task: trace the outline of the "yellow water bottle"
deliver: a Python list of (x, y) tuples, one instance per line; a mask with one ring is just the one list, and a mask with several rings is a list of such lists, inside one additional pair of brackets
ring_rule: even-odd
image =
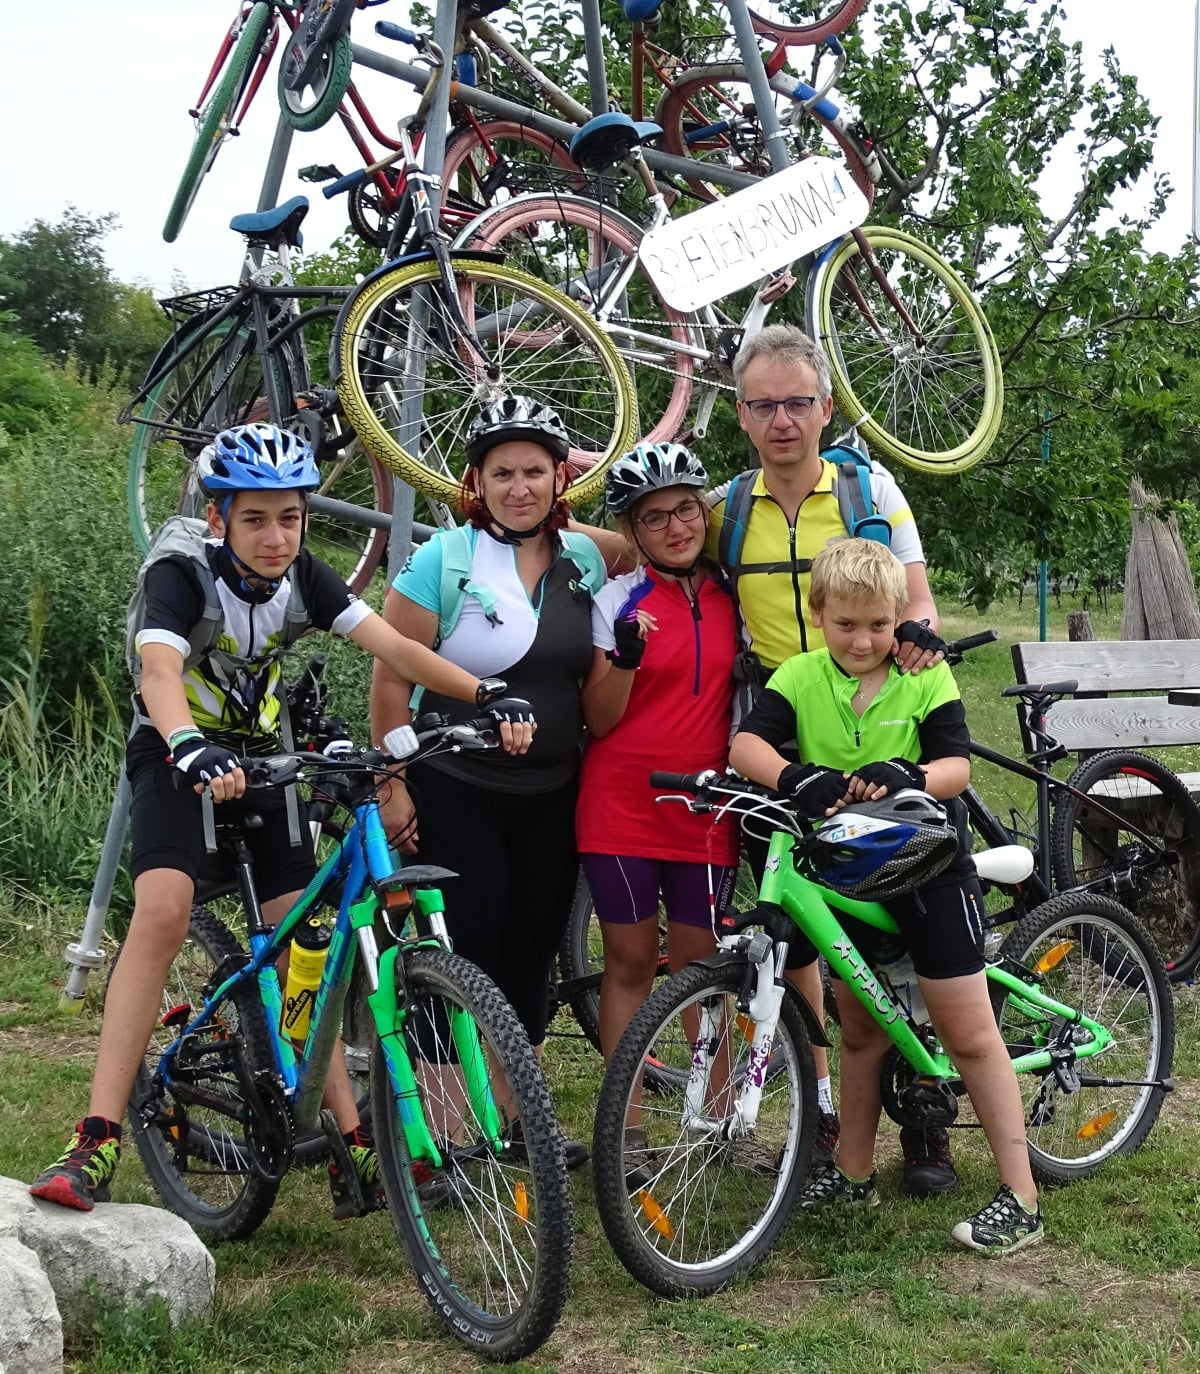
[(329, 929), (324, 925), (310, 919), (301, 924), (292, 941), (283, 1012), (283, 1032), (294, 1040), (303, 1041), (308, 1035), (310, 1018), (331, 938)]

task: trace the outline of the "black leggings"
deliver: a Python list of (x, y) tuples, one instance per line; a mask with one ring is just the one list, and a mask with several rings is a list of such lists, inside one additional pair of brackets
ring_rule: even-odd
[(420, 862), (441, 865), (461, 875), (443, 884), (446, 919), (455, 952), (477, 964), (494, 980), (513, 1007), (535, 1046), (545, 1038), (552, 962), (566, 929), (578, 869), (574, 832), (576, 782), (538, 794), (501, 793), (460, 780), (425, 764), (408, 769), (416, 805)]

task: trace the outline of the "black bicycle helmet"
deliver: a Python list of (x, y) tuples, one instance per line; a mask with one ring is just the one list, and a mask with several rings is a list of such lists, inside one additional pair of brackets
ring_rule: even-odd
[(914, 890), (946, 869), (958, 853), (959, 836), (945, 809), (929, 795), (916, 789), (903, 789), (880, 800), (856, 803), (821, 823), (806, 850), (810, 872), (820, 883), (858, 900), (883, 901)]
[(606, 476), (605, 508), (613, 515), (620, 515), (626, 512), (642, 497), (654, 491), (677, 486), (691, 486), (703, 489), (709, 484), (706, 470), (695, 455), (682, 444), (672, 442), (642, 443), (613, 463)]
[(488, 405), (473, 421), (467, 434), (466, 454), (469, 465), (478, 466), (493, 447), (504, 442), (526, 440), (539, 444), (549, 452), (556, 463), (566, 460), (570, 449), (570, 440), (560, 417), (554, 409), (529, 397), (513, 395)]

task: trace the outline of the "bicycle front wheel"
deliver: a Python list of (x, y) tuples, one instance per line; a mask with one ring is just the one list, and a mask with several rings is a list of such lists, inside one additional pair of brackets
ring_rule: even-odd
[[(354, 4), (336, 6), (329, 0), (309, 0), (298, 17), (296, 28), (288, 34), (278, 69), (277, 89), (280, 108), (284, 119), (298, 131), (312, 131), (321, 127), (333, 117), (350, 84), (352, 72), (352, 51), (349, 33), (342, 26), (348, 26)], [(331, 36), (318, 38), (321, 49), (319, 66), (307, 82), (293, 89), (292, 83), (308, 61), (317, 26), (340, 29)], [(329, 14), (330, 9), (338, 9), (340, 13)]]
[[(224, 1002), (210, 1029), (198, 1032), (176, 1053), (171, 1070), (181, 1079), (177, 1087), (163, 1087), (154, 1076), (164, 1051), (175, 1042), (175, 1031), (158, 1024), (136, 1075), (128, 1115), (132, 1138), (153, 1187), (168, 1209), (180, 1216), (205, 1237), (231, 1240), (252, 1234), (270, 1212), (281, 1181), (262, 1169), (261, 1148), (252, 1147), (246, 1132), (253, 1110), (244, 1098), (234, 1066), (239, 1056), (252, 1076), (268, 1078), (273, 1074), (269, 1028), (254, 983), (240, 984)], [(204, 1001), (204, 989), (218, 966), (243, 952), (231, 933), (212, 913), (198, 906), (192, 910), (187, 939), (171, 966), (162, 1000), (162, 1014), (184, 1005), (198, 1011)], [(291, 1131), (286, 1116), (264, 1123), (268, 1132)], [(282, 1106), (273, 1096), (266, 1105)]]
[[(710, 201), (727, 192), (703, 178), (702, 162), (759, 177), (769, 177), (773, 170), (745, 66), (737, 63), (716, 63), (687, 69), (682, 77), (671, 81), (656, 109), (654, 120), (663, 130), (663, 146), (667, 152), (697, 161), (697, 176), (686, 179), (693, 192)], [(830, 154), (844, 159), (852, 178), (870, 203), (875, 187), (858, 141), (813, 110), (805, 111), (793, 96), (798, 79), (780, 71), (770, 78), (776, 113), (788, 139), (793, 161), (811, 155)]]
[(671, 441), (683, 428), (691, 400), (696, 359), (708, 353), (695, 319), (668, 306), (651, 280), (637, 266), (619, 296), (610, 288), (630, 261), (636, 262), (642, 234), (635, 222), (596, 201), (579, 195), (523, 195), (478, 217), (458, 240), (456, 247), (503, 251), (506, 262), (527, 271), (583, 306), (611, 336), (637, 383), (638, 405), (643, 425), (641, 442)]
[[(455, 1337), (492, 1359), (517, 1360), (539, 1348), (556, 1325), (567, 1297), (573, 1219), (561, 1140), (545, 1081), (525, 1032), (494, 983), (474, 964), (441, 950), (423, 950), (404, 955), (401, 992), (402, 1022), (396, 1035), (386, 1026), (374, 1052), (371, 1073), (372, 1119), (391, 1215), (427, 1299)], [(440, 1152), (441, 1163), (413, 1155), (402, 1119), (418, 1113)], [(414, 1091), (407, 1094), (392, 1069), (402, 1055), (416, 1078)], [(498, 1130), (497, 1111), (521, 1126)]]
[[(754, 1025), (736, 1008), (745, 970), (745, 961), (733, 960), (719, 967), (690, 965), (657, 989), (634, 1017), (614, 1053), (599, 1099), (592, 1152), (597, 1205), (606, 1234), (623, 1266), (644, 1285), (667, 1297), (710, 1294), (754, 1267), (768, 1254), (792, 1212), (808, 1163), (817, 1111), (815, 1074), (807, 1029), (790, 993), (785, 996), (774, 1041), (770, 1077), (749, 1064)], [(756, 1126), (750, 1134), (741, 1133), (741, 1099), (752, 1077), (764, 1079)], [(648, 1057), (666, 1068), (654, 1093), (642, 1096), (643, 1067)], [(645, 1144), (625, 1132), (636, 1128), (640, 1116)]]
[(1003, 411), (1003, 384), (998, 351), (985, 316), (966, 283), (937, 253), (907, 233), (883, 226), (866, 226), (844, 239), (810, 276), (808, 309), (813, 331), (830, 356), (834, 397), (839, 410), (878, 456), (924, 472), (955, 473), (971, 467), (987, 453), (999, 432)]
[(1169, 981), (1178, 982), (1190, 977), (1200, 959), (1200, 811), (1180, 778), (1153, 758), (1135, 751), (1111, 751), (1092, 756), (1066, 782), (1084, 796), (1062, 792), (1051, 826), (1051, 856), (1056, 884), (1061, 888), (1087, 887), (1107, 891), (1139, 917), (1165, 958)]
[[(1170, 1075), (1174, 1048), (1174, 1007), (1161, 959), (1143, 926), (1124, 908), (1107, 897), (1080, 892), (1060, 894), (1030, 913), (1006, 938), (999, 955), (1027, 969), (1042, 992), (1104, 1026), (1113, 1039), (1102, 1053), (1065, 1065), (1079, 1074), (1079, 1085), (1071, 1090), (1068, 1078), (1051, 1069), (1019, 1074), (1031, 1167), (1039, 1182), (1064, 1183), (1089, 1176), (1109, 1158), (1137, 1150), (1160, 1114), (1166, 1088), (1154, 1084)], [(993, 985), (993, 1000), (1001, 1033), (1013, 1058), (1036, 1049), (1082, 1047), (1092, 1041), (1086, 1027), (1037, 1010), (1032, 1004)]]
[(608, 465), (635, 442), (638, 409), (631, 379), (613, 342), (580, 307), (532, 276), (502, 264), (452, 257), (453, 286), (471, 337), (465, 337), (446, 298), (437, 264), (429, 260), (403, 262), (367, 281), (348, 305), (337, 338), (340, 373), (338, 388), (346, 414), (364, 442), (379, 459), (425, 495), (453, 504), (459, 498), (466, 431), (479, 410), (493, 399), (510, 394), (524, 394), (557, 410), (572, 440), (568, 461), (577, 474), (565, 495), (575, 505), (600, 495)]
[(237, 41), (227, 57), (225, 67), (208, 101), (199, 113), (194, 144), (164, 225), (163, 237), (168, 243), (175, 240), (194, 202), (201, 181), (212, 165), (221, 144), (229, 134), (238, 103), (245, 88), (251, 66), (258, 56), (269, 29), (273, 7), (268, 3), (256, 3), (245, 17)]
[(823, 42), (826, 37), (843, 33), (856, 19), (866, 4), (866, 0), (786, 0), (786, 4), (778, 4), (770, 0), (754, 0), (749, 14), (756, 32), (771, 34), (793, 46), (810, 46)]

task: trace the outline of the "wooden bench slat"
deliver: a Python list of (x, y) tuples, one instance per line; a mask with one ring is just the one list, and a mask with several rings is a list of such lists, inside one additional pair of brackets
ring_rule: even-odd
[(1169, 706), (1165, 697), (1140, 697), (1085, 700), (1068, 699), (1055, 703), (1047, 712), (1047, 728), (1052, 736), (1071, 751), (1095, 749), (1200, 744), (1200, 709)]
[(1153, 640), (1141, 641), (1022, 642), (1012, 647), (1019, 682), (1045, 682), (1076, 678), (1080, 691), (1165, 691), (1172, 688), (1200, 686), (1200, 640)]

